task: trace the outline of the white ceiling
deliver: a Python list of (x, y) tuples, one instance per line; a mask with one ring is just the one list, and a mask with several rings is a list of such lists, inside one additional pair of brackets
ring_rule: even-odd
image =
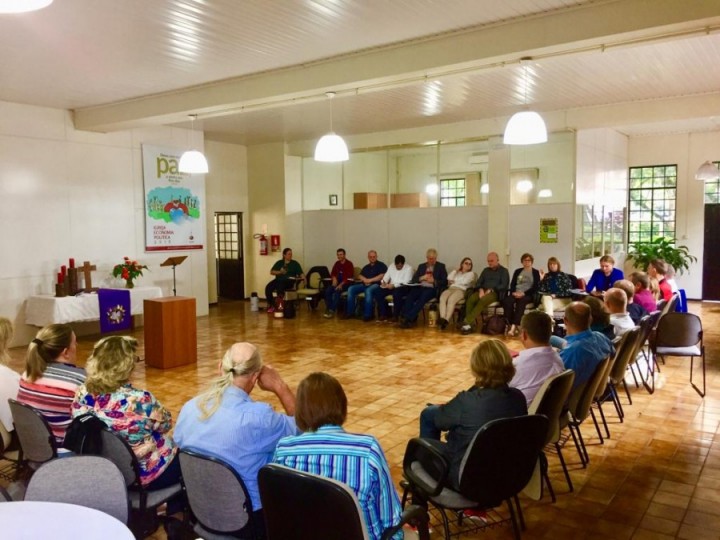
[[(79, 129), (108, 130), (159, 124), (184, 125), (188, 112), (199, 112), (199, 125), (209, 138), (247, 144), (314, 139), (329, 129), (330, 108), (324, 96), (326, 89), (339, 91), (333, 103), (334, 129), (345, 136), (466, 121), (483, 121), (484, 136), (501, 130), (502, 121), (527, 102), (550, 118), (554, 129), (585, 127), (594, 112), (627, 134), (720, 129), (720, 68), (720, 0), (605, 0), (599, 1), (529, 0), (57, 0), (47, 9), (31, 14), (0, 16), (0, 100), (74, 110)], [(609, 106), (620, 111), (629, 104), (641, 113), (612, 116)], [(532, 56), (534, 60), (519, 65), (522, 56)]]

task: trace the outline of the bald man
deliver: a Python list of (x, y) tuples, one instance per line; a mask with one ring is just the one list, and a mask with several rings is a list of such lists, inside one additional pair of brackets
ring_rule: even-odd
[[(295, 395), (275, 369), (263, 363), (260, 353), (255, 345), (248, 343), (235, 343), (225, 354), (218, 366), (220, 376), (206, 392), (192, 399), (183, 406), (179, 415), (173, 436), (179, 447), (219, 458), (231, 465), (241, 477), (246, 486), (255, 512), (260, 511), (261, 507), (257, 477), (258, 469), (270, 462), (280, 437), (299, 434), (294, 418), (295, 404)], [(286, 413), (276, 413), (269, 404), (255, 401), (249, 396), (256, 387), (276, 394)], [(258, 514), (258, 518), (262, 523), (262, 515)]]
[(567, 345), (559, 353), (566, 369), (574, 369), (575, 375), (574, 388), (588, 381), (593, 374), (597, 365), (605, 358), (615, 351), (611, 340), (601, 333), (590, 330), (591, 316), (590, 307), (582, 302), (574, 302), (566, 307), (564, 321), (567, 332), (566, 339)]
[(509, 271), (499, 263), (499, 255), (493, 251), (487, 254), (487, 262), (488, 266), (483, 270), (475, 285), (475, 291), (468, 296), (466, 304), (466, 315), (461, 328), (461, 334), (466, 335), (472, 333), (475, 322), (485, 309), (493, 303), (501, 301), (507, 293), (510, 283)]

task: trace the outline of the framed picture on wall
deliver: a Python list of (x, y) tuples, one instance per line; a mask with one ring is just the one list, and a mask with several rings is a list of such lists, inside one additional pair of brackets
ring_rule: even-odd
[(338, 204), (338, 195), (336, 194), (333, 194), (329, 195), (329, 205), (332, 206), (337, 206)]

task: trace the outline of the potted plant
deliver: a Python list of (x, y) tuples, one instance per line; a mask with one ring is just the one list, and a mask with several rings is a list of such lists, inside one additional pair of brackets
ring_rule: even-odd
[(635, 261), (635, 266), (645, 271), (650, 262), (655, 259), (662, 259), (671, 265), (680, 274), (689, 269), (691, 263), (697, 262), (697, 258), (689, 253), (687, 246), (681, 245), (676, 245), (676, 240), (662, 237), (646, 242), (637, 242), (631, 245), (626, 259)]
[(149, 268), (145, 265), (141, 265), (137, 261), (128, 259), (130, 257), (124, 257), (123, 263), (115, 265), (112, 272), (114, 277), (118, 277), (126, 281), (126, 288), (133, 288), (135, 279), (143, 275), (143, 270)]

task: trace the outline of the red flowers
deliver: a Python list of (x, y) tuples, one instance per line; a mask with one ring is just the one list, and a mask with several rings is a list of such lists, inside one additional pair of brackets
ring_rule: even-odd
[(149, 268), (145, 265), (142, 265), (135, 260), (131, 260), (129, 257), (125, 256), (122, 263), (114, 266), (112, 273), (114, 277), (119, 277), (127, 281), (131, 282), (138, 277), (143, 275), (143, 270)]

